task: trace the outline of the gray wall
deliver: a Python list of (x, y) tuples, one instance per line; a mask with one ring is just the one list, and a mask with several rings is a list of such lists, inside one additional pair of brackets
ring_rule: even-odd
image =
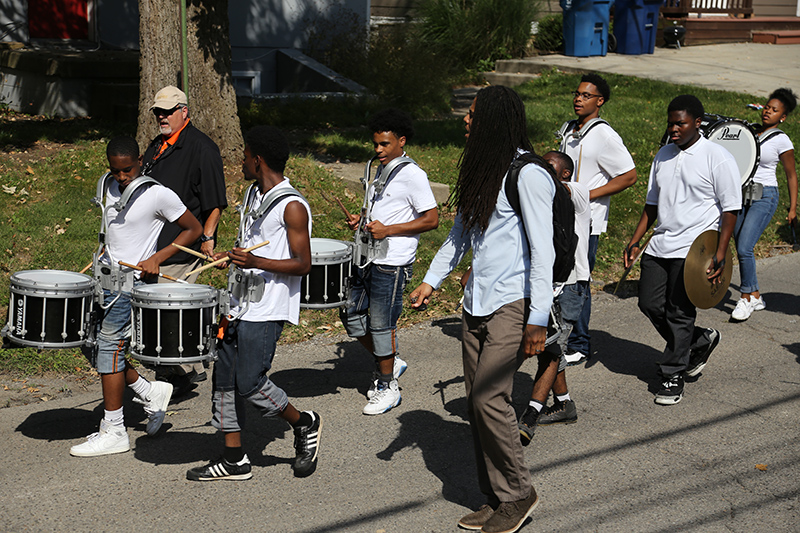
[(27, 7), (27, 0), (0, 0), (0, 42), (12, 42), (10, 41), (24, 42), (28, 42)]

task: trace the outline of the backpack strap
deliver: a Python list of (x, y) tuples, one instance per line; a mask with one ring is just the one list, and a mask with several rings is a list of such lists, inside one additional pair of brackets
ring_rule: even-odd
[(596, 126), (603, 124), (609, 125), (607, 121), (599, 117), (594, 118), (589, 120), (580, 130), (576, 130), (577, 120), (575, 119), (565, 122), (555, 134), (561, 139), (560, 144), (560, 151), (564, 151), (567, 143), (571, 138), (579, 140), (584, 136), (592, 129)]
[(239, 246), (243, 240), (246, 229), (251, 226), (253, 222), (263, 217), (275, 207), (279, 201), (287, 197), (295, 196), (301, 199), (307, 204), (309, 203), (304, 196), (293, 187), (274, 187), (267, 192), (259, 207), (254, 210), (249, 209), (257, 189), (257, 184), (250, 184), (245, 194), (245, 202), (236, 208), (240, 211), (240, 220), (239, 233), (237, 237), (236, 246)]

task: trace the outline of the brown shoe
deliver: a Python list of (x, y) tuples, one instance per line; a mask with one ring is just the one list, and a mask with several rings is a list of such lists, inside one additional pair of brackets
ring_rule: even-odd
[(464, 529), (473, 530), (481, 530), (482, 527), (495, 511), (489, 504), (485, 504), (478, 509), (478, 510), (463, 517), (458, 522), (458, 526)]
[(522, 525), (539, 503), (539, 499), (535, 490), (532, 486), (530, 496), (525, 499), (512, 502), (504, 502), (499, 505), (497, 509), (481, 528), (481, 533), (515, 533)]

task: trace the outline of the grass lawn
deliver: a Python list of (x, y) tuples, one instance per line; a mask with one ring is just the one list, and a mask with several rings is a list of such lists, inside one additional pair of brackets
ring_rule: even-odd
[[(135, 124), (110, 124), (88, 119), (61, 120), (0, 113), (0, 320), (5, 325), (11, 275), (19, 270), (56, 269), (78, 271), (88, 264), (97, 245), (96, 235), (100, 225), (100, 210), (88, 202), (95, 192), (97, 179), (106, 171), (105, 145), (114, 134), (134, 134)], [(371, 110), (352, 102), (346, 105), (297, 102), (274, 107), (250, 108), (239, 110), (244, 127), (268, 122), (285, 128), (297, 152), (285, 172), (310, 201), (314, 217), (313, 236), (349, 241), (353, 237), (343, 222), (340, 210), (322, 197), (337, 195), (351, 211), (357, 211), (364, 199), (348, 192), (340, 179), (318, 165), (315, 156), (365, 163), (371, 155), (371, 137), (362, 125)], [(759, 122), (760, 114), (745, 107), (754, 97), (608, 74), (613, 96), (604, 106), (603, 116), (619, 132), (633, 156), (639, 177), (638, 184), (613, 198), (608, 232), (601, 237), (595, 273), (596, 280), (605, 285), (619, 279), (622, 269), (618, 258), (642, 211), (650, 164), (664, 132), (667, 104), (676, 94), (693, 93), (703, 101), (708, 112)], [(579, 76), (552, 72), (518, 88), (527, 108), (530, 138), (539, 154), (558, 147), (554, 133), (564, 121), (573, 118), (570, 92), (577, 87)], [(416, 123), (417, 134), (407, 149), (433, 181), (453, 185), (457, 176), (457, 164), (464, 142), (463, 119), (451, 116)], [(0, 370), (31, 374), (52, 370), (60, 372), (85, 371), (87, 367), (78, 349), (38, 351), (32, 349), (0, 350)], [(318, 334), (343, 332), (336, 310), (302, 310), (300, 325), (286, 328), (281, 342), (295, 342)], [(405, 310), (400, 322), (405, 324), (453, 313), (461, 294), (458, 278), (467, 266), (462, 263), (425, 313)], [(788, 199), (783, 171), (779, 168), (781, 202), (775, 217), (756, 248), (757, 256), (767, 255), (775, 244), (791, 243), (791, 233), (784, 220)], [(442, 209), (440, 228), (421, 236), (414, 280), (408, 285), (409, 292), (422, 278), (429, 263), (452, 225), (452, 213)], [(238, 213), (230, 206), (221, 219), (219, 248), (232, 246), (238, 224)], [(239, 168), (226, 168), (229, 204), (240, 204), (245, 185)], [(226, 281), (223, 271), (205, 271), (199, 281), (221, 288)], [(800, 129), (794, 116), (782, 128), (794, 139), (800, 139)]]

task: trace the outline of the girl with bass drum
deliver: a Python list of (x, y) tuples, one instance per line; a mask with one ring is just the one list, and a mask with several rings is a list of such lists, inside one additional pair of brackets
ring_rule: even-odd
[(762, 124), (756, 128), (760, 145), (760, 161), (752, 182), (743, 189), (743, 206), (735, 226), (734, 235), (739, 262), (741, 282), (741, 296), (730, 317), (735, 321), (743, 321), (749, 318), (753, 311), (764, 310), (765, 303), (759, 291), (754, 254), (754, 246), (771, 220), (777, 208), (779, 197), (776, 169), (779, 161), (782, 165), (786, 176), (789, 202), (787, 219), (791, 225), (795, 225), (797, 218), (796, 211), (798, 186), (793, 145), (787, 134), (780, 130), (779, 126), (795, 108), (797, 103), (797, 96), (789, 88), (779, 88), (772, 93), (762, 112)]

